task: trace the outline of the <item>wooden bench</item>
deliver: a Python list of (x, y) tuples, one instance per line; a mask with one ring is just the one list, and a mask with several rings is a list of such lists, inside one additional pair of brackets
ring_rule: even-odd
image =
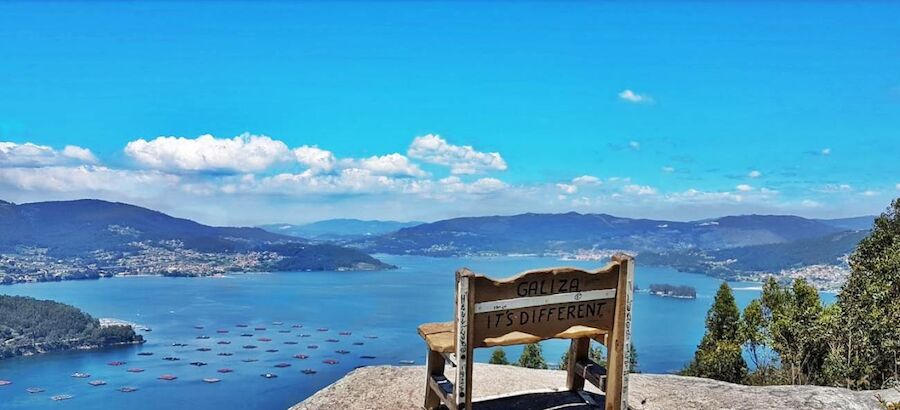
[[(475, 348), (526, 344), (548, 339), (571, 339), (566, 387), (574, 392), (583, 390), (585, 379), (605, 392), (605, 410), (627, 410), (627, 385), (634, 261), (629, 255), (617, 254), (607, 266), (595, 271), (586, 271), (575, 268), (556, 268), (528, 271), (504, 280), (494, 280), (464, 268), (456, 272), (456, 314), (453, 322), (423, 324), (418, 329), (428, 348), (426, 368), (426, 391), (424, 407), (429, 410), (438, 409), (443, 403), (451, 410), (471, 410), (473, 352)], [(606, 344), (608, 353), (607, 369), (589, 359), (590, 340)], [(456, 384), (452, 383), (445, 375), (446, 361), (456, 367)]]

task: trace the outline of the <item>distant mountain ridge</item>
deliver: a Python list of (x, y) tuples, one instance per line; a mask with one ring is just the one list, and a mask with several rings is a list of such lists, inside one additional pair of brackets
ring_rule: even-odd
[(330, 244), (312, 243), (300, 238), (272, 233), (259, 228), (245, 227), (213, 227), (129, 204), (87, 199), (83, 200), (14, 204), (3, 201), (0, 207), (0, 283), (88, 278), (121, 274), (158, 274), (180, 276), (200, 276), (218, 273), (245, 271), (343, 270), (365, 270), (394, 268), (359, 250)]
[(355, 242), (354, 246), (370, 251), (397, 254), (416, 254), (438, 256), (449, 256), (480, 253), (544, 253), (569, 252), (581, 249), (624, 249), (636, 251), (670, 251), (682, 249), (717, 249), (783, 243), (822, 237), (847, 230), (822, 221), (787, 215), (745, 215), (686, 222), (624, 218), (606, 214), (583, 214), (572, 212), (563, 214), (537, 214), (531, 213), (508, 216), (469, 217), (449, 219), (402, 229), (396, 232)]
[(301, 242), (298, 238), (275, 234), (258, 228), (240, 227), (212, 227), (189, 220), (170, 216), (160, 212), (128, 204), (89, 199), (72, 201), (40, 202), (15, 205), (8, 203), (0, 207), (0, 231), (8, 232), (0, 237), (0, 252), (10, 252), (21, 246), (48, 247), (50, 254), (68, 256), (100, 249), (116, 250), (134, 241), (181, 240), (186, 248), (199, 251), (230, 252), (249, 249), (261, 243), (282, 241)]
[(408, 222), (373, 220), (345, 219), (330, 219), (301, 225), (289, 224), (267, 224), (258, 227), (269, 232), (303, 238), (319, 240), (344, 241), (386, 234), (400, 229), (419, 225), (423, 223), (414, 221)]

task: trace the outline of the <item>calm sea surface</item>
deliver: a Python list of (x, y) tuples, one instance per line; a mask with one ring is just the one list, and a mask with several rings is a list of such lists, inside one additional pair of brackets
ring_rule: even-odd
[[(68, 408), (73, 409), (213, 409), (236, 408), (286, 409), (360, 365), (397, 364), (404, 359), (423, 364), (425, 349), (415, 329), (422, 322), (452, 320), (454, 271), (463, 266), (498, 278), (529, 269), (562, 265), (595, 268), (603, 264), (528, 257), (466, 258), (434, 258), (403, 256), (380, 256), (384, 261), (400, 266), (400, 270), (380, 272), (312, 272), (235, 275), (223, 278), (181, 278), (139, 277), (2, 286), (0, 293), (50, 299), (71, 304), (97, 317), (121, 318), (153, 329), (144, 333), (146, 345), (93, 351), (55, 353), (0, 361), (0, 378), (14, 383), (0, 388), (0, 409)], [(635, 294), (633, 332), (641, 371), (657, 373), (678, 371), (691, 357), (704, 331), (704, 318), (720, 281), (709, 277), (637, 265), (636, 284), (645, 289), (652, 282), (694, 286), (699, 294), (697, 300), (682, 300)], [(740, 307), (759, 295), (757, 283), (732, 283)], [(550, 341), (542, 343), (546, 361), (557, 363), (568, 342)], [(71, 400), (55, 402), (49, 398), (57, 394), (72, 394)], [(486, 362), (491, 350), (479, 349), (475, 358)], [(522, 348), (509, 348), (506, 355), (513, 361)], [(75, 372), (91, 373), (91, 378), (77, 379), (69, 376)], [(173, 382), (156, 379), (163, 373), (178, 376)], [(109, 384), (92, 388), (87, 381), (102, 379)], [(45, 393), (29, 394), (24, 390), (29, 387), (45, 388)], [(137, 392), (123, 393), (115, 390), (123, 386), (137, 387)], [(202, 382), (204, 377), (222, 378), (216, 385)], [(128, 373), (126, 368), (144, 368), (144, 373)], [(217, 374), (219, 368), (232, 368), (234, 373)], [(110, 361), (127, 361), (123, 366), (108, 366)], [(262, 373), (275, 373), (278, 378), (264, 379)], [(300, 372), (306, 368), (318, 371), (311, 376)], [(201, 367), (190, 365), (194, 360), (209, 363)], [(164, 361), (165, 356), (178, 356), (180, 361)], [(275, 368), (277, 363), (290, 363), (290, 368)], [(309, 355), (308, 359), (293, 359), (296, 354)], [(324, 364), (327, 359), (338, 360), (339, 364)], [(187, 343), (187, 347), (173, 347), (172, 343)], [(154, 356), (138, 356), (142, 352), (153, 352)], [(243, 345), (256, 345), (256, 349), (244, 349)], [(829, 302), (834, 296), (822, 295)], [(196, 351), (207, 346), (211, 351)]]

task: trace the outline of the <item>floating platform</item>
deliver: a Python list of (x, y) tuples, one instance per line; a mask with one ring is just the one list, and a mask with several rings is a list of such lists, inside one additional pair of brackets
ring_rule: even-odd
[(158, 377), (159, 380), (168, 381), (172, 381), (177, 379), (177, 376), (176, 376), (169, 374), (165, 374)]
[(273, 378), (277, 378), (278, 376), (272, 373), (265, 373), (260, 375), (263, 377), (269, 379)]
[(289, 367), (292, 365), (288, 363), (279, 363), (275, 365), (274, 366), (274, 367), (279, 368), (284, 368)]
[(67, 394), (58, 394), (60, 395), (55, 395), (50, 398), (55, 401), (60, 401), (72, 399), (74, 396)]
[(292, 356), (294, 358), (304, 360), (309, 358), (310, 356), (308, 355), (302, 354), (299, 354)]
[(230, 352), (221, 352), (216, 355), (221, 356), (231, 356), (234, 354)]
[(229, 368), (222, 368), (217, 370), (218, 373), (232, 373), (233, 371), (233, 369)]
[(201, 379), (206, 383), (217, 383), (221, 381), (223, 379), (217, 378), (203, 378), (205, 379)]
[(300, 372), (307, 375), (309, 375), (316, 374), (317, 372), (316, 370), (310, 369), (305, 369)]
[(87, 383), (91, 385), (92, 386), (96, 386), (94, 387), (102, 386), (107, 384), (107, 382), (103, 380), (94, 380)]
[(26, 393), (27, 392), (31, 394), (35, 394), (40, 393), (45, 391), (45, 389), (36, 387), (30, 387), (26, 389)]
[(122, 361), (113, 361), (108, 363), (109, 366), (120, 366), (125, 364), (128, 362)]
[(139, 390), (139, 389), (135, 387), (125, 386), (118, 389), (118, 391), (125, 393), (129, 393), (134, 392)]
[(126, 371), (133, 373), (139, 373), (144, 372), (144, 369), (140, 368), (130, 368)]
[(140, 356), (151, 356), (155, 354), (152, 352), (140, 352), (136, 354)]
[(89, 378), (90, 376), (91, 375), (87, 373), (78, 372), (71, 374), (71, 377), (76, 378)]
[(327, 360), (323, 360), (323, 363), (331, 365), (335, 365), (339, 363), (339, 361), (334, 359), (325, 359)]

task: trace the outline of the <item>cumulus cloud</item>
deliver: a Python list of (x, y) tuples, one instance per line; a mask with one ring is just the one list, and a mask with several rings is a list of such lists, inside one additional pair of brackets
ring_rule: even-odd
[(410, 162), (407, 157), (397, 153), (380, 156), (374, 156), (367, 158), (352, 161), (352, 164), (360, 168), (368, 170), (375, 174), (384, 175), (402, 175), (414, 177), (423, 177), (428, 175), (416, 165)]
[(738, 191), (743, 192), (748, 192), (753, 190), (753, 187), (747, 184), (740, 184), (735, 187)]
[(675, 168), (670, 166), (665, 166), (661, 168), (661, 171), (665, 173), (671, 173), (675, 172)]
[(333, 171), (338, 171), (352, 169), (359, 169), (366, 170), (375, 175), (422, 177), (428, 176), (419, 166), (411, 162), (407, 156), (397, 153), (358, 159), (350, 158), (337, 158), (332, 152), (313, 146), (303, 146), (293, 150), (294, 158), (308, 169), (311, 174), (329, 173)]
[(589, 175), (581, 175), (583, 176), (576, 177), (571, 180), (574, 185), (599, 185), (603, 182), (597, 177)]
[(649, 103), (654, 100), (648, 95), (643, 94), (639, 94), (635, 92), (630, 89), (626, 89), (618, 93), (618, 97), (623, 100), (632, 103), (638, 104), (645, 103)]
[(424, 136), (416, 137), (410, 145), (407, 153), (409, 157), (430, 163), (449, 167), (452, 174), (474, 174), (492, 171), (502, 171), (507, 169), (507, 165), (499, 153), (495, 152), (483, 152), (477, 151), (471, 146), (460, 146), (451, 144), (438, 135), (429, 134)]
[(79, 163), (90, 164), (96, 163), (97, 159), (90, 150), (78, 146), (70, 145), (66, 146), (62, 151), (58, 151), (49, 146), (33, 144), (29, 142), (21, 144), (10, 142), (0, 142), (0, 167), (33, 167), (63, 165), (70, 165)]
[(867, 190), (861, 193), (864, 196), (869, 197), (873, 197), (878, 196), (879, 192), (877, 191), (871, 190)]
[(150, 141), (142, 139), (129, 142), (125, 148), (125, 153), (141, 164), (156, 169), (171, 171), (255, 172), (264, 170), (276, 163), (284, 161), (290, 157), (288, 147), (282, 142), (266, 136), (253, 135), (246, 133), (233, 138), (217, 138), (208, 134), (193, 139), (181, 137), (158, 137)]
[(298, 162), (304, 165), (314, 172), (330, 172), (334, 167), (337, 161), (333, 153), (329, 151), (321, 149), (316, 146), (308, 146), (304, 145), (292, 151), (297, 162)]
[(653, 195), (657, 194), (657, 189), (650, 186), (642, 185), (630, 184), (622, 187), (622, 192), (628, 194), (636, 195), (640, 196)]
[(825, 156), (829, 156), (831, 153), (831, 148), (825, 148), (821, 150), (821, 155)]
[(628, 142), (629, 148), (631, 148), (633, 150), (640, 150), (641, 146), (640, 142), (632, 140)]
[(81, 192), (85, 193), (102, 192), (112, 192), (138, 195), (156, 191), (161, 188), (172, 187), (178, 184), (179, 177), (156, 171), (134, 171), (113, 169), (101, 166), (87, 165), (79, 166), (20, 167), (12, 168), (0, 168), (0, 185), (5, 185), (19, 190), (63, 193), (68, 192)]
[(758, 178), (762, 176), (762, 174), (760, 171), (756, 170), (753, 170), (748, 173), (748, 177), (751, 178)]

